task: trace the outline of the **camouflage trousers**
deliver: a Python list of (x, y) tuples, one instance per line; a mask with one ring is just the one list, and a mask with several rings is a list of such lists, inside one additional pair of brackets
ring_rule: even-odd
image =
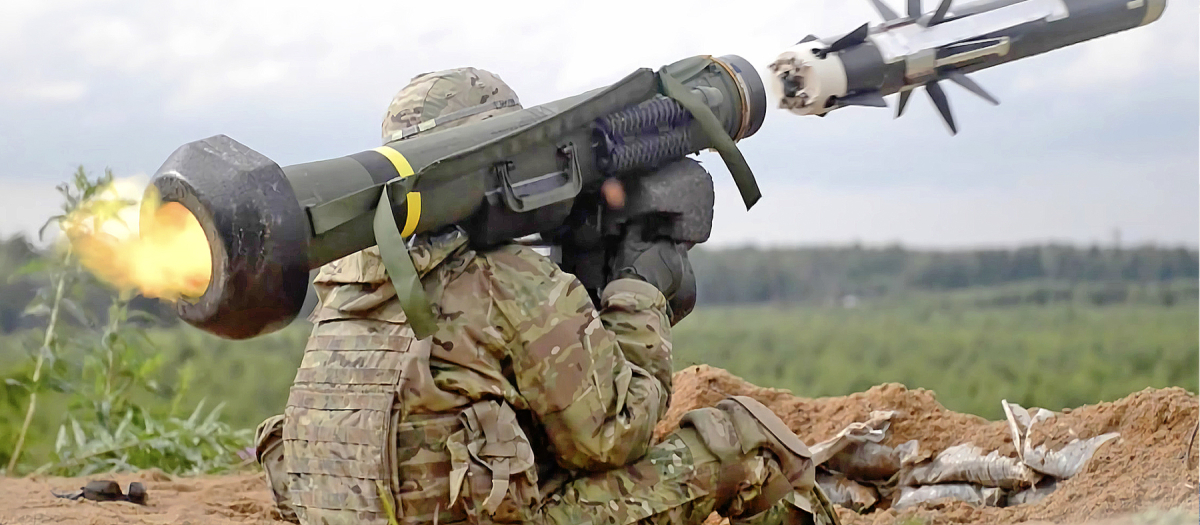
[[(810, 490), (789, 490), (775, 497), (774, 503), (756, 511), (747, 508), (751, 502), (761, 498), (773, 481), (780, 481), (783, 475), (778, 464), (771, 453), (764, 451), (743, 455), (735, 467), (719, 460), (704, 444), (694, 428), (682, 428), (666, 438), (639, 461), (622, 469), (591, 474), (571, 480), (547, 496), (540, 513), (543, 523), (559, 525), (578, 524), (620, 524), (669, 525), (701, 524), (714, 512), (730, 518), (733, 525), (836, 524), (836, 513), (815, 484)], [(722, 480), (730, 474), (731, 468), (742, 474), (733, 487), (722, 487)], [(721, 490), (731, 491), (722, 498)]]
[[(398, 522), (406, 525), (435, 522), (450, 525), (461, 523), (539, 523), (561, 525), (596, 524), (640, 524), (667, 525), (702, 524), (714, 511), (731, 519), (731, 525), (838, 524), (837, 516), (828, 500), (816, 484), (798, 489), (788, 485), (776, 455), (763, 448), (722, 460), (705, 443), (697, 429), (684, 427), (678, 430), (650, 449), (642, 459), (623, 468), (577, 476), (561, 470), (542, 483), (537, 508), (521, 509), (521, 520), (499, 520), (466, 512), (467, 498), (460, 498), (456, 505), (449, 505), (449, 482), (445, 478), (420, 480), (420, 486), (434, 488), (448, 504), (431, 508), (421, 497), (419, 504), (402, 492), (399, 496), (401, 516)], [(278, 438), (283, 418), (277, 415), (260, 425), (258, 443), (260, 461), (267, 473), (282, 518), (299, 523), (290, 500), (283, 450)], [(448, 466), (423, 470), (447, 472)], [(419, 454), (431, 458), (432, 449)], [(428, 447), (432, 441), (420, 439)]]

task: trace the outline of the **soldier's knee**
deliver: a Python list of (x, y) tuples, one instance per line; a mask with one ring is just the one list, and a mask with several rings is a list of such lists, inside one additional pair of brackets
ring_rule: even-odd
[(802, 489), (815, 486), (815, 470), (808, 448), (774, 413), (757, 401), (747, 397), (735, 396), (722, 401), (714, 408), (704, 408), (691, 411), (684, 415), (680, 426), (694, 428), (711, 452), (735, 470), (745, 467), (764, 451), (770, 452), (777, 464), (780, 472), (790, 486)]
[(266, 475), (268, 485), (280, 517), (288, 521), (297, 522), (299, 521), (291, 502), (288, 486), (289, 477), (284, 458), (284, 452), (282, 432), (284, 419), (284, 415), (276, 415), (265, 420), (257, 428), (255, 438), (255, 450), (257, 462), (262, 466)]
[(748, 523), (800, 523), (806, 514), (820, 522), (836, 523), (836, 515), (830, 515), (831, 508), (821, 504), (820, 491), (815, 482), (815, 469), (808, 448), (777, 416), (761, 403), (746, 397), (731, 397), (718, 403), (716, 407), (694, 410), (684, 416), (680, 426), (694, 428), (704, 444), (720, 461), (721, 473), (716, 492), (717, 511), (723, 516)]

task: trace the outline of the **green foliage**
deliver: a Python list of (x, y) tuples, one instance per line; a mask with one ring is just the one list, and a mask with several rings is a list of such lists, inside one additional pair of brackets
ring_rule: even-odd
[[(279, 332), (246, 341), (232, 341), (218, 338), (185, 325), (169, 328), (148, 328), (145, 334), (149, 344), (139, 336), (132, 339), (141, 359), (153, 359), (160, 364), (143, 378), (159, 385), (153, 393), (143, 386), (130, 386), (124, 401), (146, 411), (161, 428), (168, 428), (174, 418), (187, 419), (193, 406), (225, 404), (216, 420), (225, 426), (215, 430), (224, 433), (227, 428), (234, 441), (224, 442), (220, 454), (206, 456), (208, 467), (217, 471), (229, 467), (237, 458), (237, 452), (251, 444), (251, 432), (264, 418), (282, 411), (310, 329), (307, 323), (301, 321)], [(71, 441), (69, 455), (57, 456), (54, 445), (61, 428), (65, 426), (68, 439), (74, 436), (67, 414), (74, 414), (92, 445), (100, 448), (105, 441), (92, 425), (96, 420), (82, 393), (96, 389), (95, 380), (82, 381), (82, 365), (73, 366), (67, 380), (73, 390), (43, 392), (38, 415), (31, 429), (24, 464), (27, 469), (85, 454)], [(14, 425), (19, 426), (25, 404), (14, 388), (0, 391), (0, 443), (11, 443), (16, 439)], [(14, 348), (34, 334), (24, 332), (0, 337), (0, 349)], [(28, 367), (28, 360), (16, 361), (5, 359), (0, 375), (12, 376)], [(135, 375), (140, 366), (131, 363), (121, 375)], [(64, 361), (78, 360), (83, 353), (77, 347)], [(5, 428), (12, 429), (13, 440), (5, 438)], [(126, 432), (143, 432), (136, 425)], [(104, 354), (94, 353), (97, 362), (108, 362), (98, 357)], [(117, 425), (125, 414), (114, 410), (118, 417)], [(9, 451), (10, 447), (0, 447), (0, 454)], [(130, 459), (132, 465), (145, 465)], [(141, 414), (135, 413), (133, 424)], [(116, 425), (108, 428), (115, 433)]]
[(264, 418), (281, 412), (287, 400), (289, 389), (295, 377), (311, 327), (307, 322), (299, 321), (281, 331), (245, 341), (233, 341), (219, 338), (185, 325), (149, 330), (147, 335), (161, 351), (164, 361), (162, 382), (176, 385), (181, 392), (175, 402), (180, 406), (191, 406), (204, 399), (227, 402), (222, 418), (236, 428), (255, 428)]
[[(84, 275), (68, 244), (61, 255), (50, 260), (58, 264), (48, 264), (31, 261), (18, 273), (30, 273), (40, 270), (49, 272), (51, 284), (39, 290), (22, 315), (46, 314), (48, 318), (41, 344), (37, 351), (31, 374), (27, 378), (23, 376), (5, 378), (6, 385), (23, 388), (29, 395), (23, 418), (5, 469), (9, 473), (13, 472), (21, 456), (30, 427), (37, 412), (38, 396), (43, 387), (43, 366), (48, 364), (47, 377), (53, 372), (62, 372), (57, 357), (61, 351), (61, 338), (58, 333), (58, 319), (61, 311), (77, 315), (83, 315), (69, 295), (76, 295), (76, 282)], [(110, 172), (95, 181), (89, 180), (81, 166), (74, 175), (73, 184), (62, 184), (57, 188), (64, 197), (63, 214), (51, 217), (39, 232), (41, 236), (49, 225), (57, 223), (64, 232), (70, 232), (79, 227), (73, 214), (91, 210), (94, 205), (90, 199), (113, 180)], [(99, 220), (104, 220), (112, 214), (111, 207), (97, 206)]]
[[(36, 426), (32, 422), (48, 408), (55, 408), (60, 423), (50, 461), (39, 470), (61, 474), (80, 475), (94, 472), (156, 467), (172, 473), (195, 473), (219, 470), (236, 463), (237, 453), (250, 443), (248, 431), (234, 431), (219, 419), (219, 407), (201, 420), (202, 404), (186, 420), (174, 416), (185, 391), (163, 387), (158, 378), (166, 358), (134, 320), (155, 321), (143, 312), (130, 310), (130, 296), (107, 291), (108, 308), (81, 308), (80, 302), (103, 289), (79, 266), (68, 243), (62, 248), (60, 257), (33, 269), (30, 273), (49, 272), (48, 284), (40, 289), (26, 309), (26, 316), (47, 315), (41, 347), (32, 355), (32, 371), (22, 366), (5, 379), (8, 406), (26, 406), (13, 448), (7, 451), (8, 473), (15, 473), (20, 462), (25, 441), (45, 443), (47, 418), (43, 416)], [(103, 188), (113, 180), (110, 172), (92, 181), (81, 168), (70, 183), (58, 187), (64, 198), (63, 212), (46, 224), (57, 222), (68, 238), (76, 228), (97, 228), (130, 202), (108, 198)], [(38, 398), (41, 393), (59, 394), (53, 405), (38, 410)], [(75, 321), (70, 327), (57, 323), (61, 313)], [(6, 417), (0, 421), (11, 425), (14, 418)]]
[(250, 442), (252, 435), (249, 429), (234, 431), (219, 419), (223, 403), (204, 415), (204, 404), (200, 403), (187, 419), (174, 417), (158, 418), (139, 408), (124, 410), (122, 419), (114, 426), (96, 422), (81, 423), (72, 417), (67, 425), (61, 426), (55, 442), (56, 461), (43, 466), (38, 472), (64, 476), (84, 476), (98, 472), (129, 471), (154, 467), (169, 473), (189, 475), (223, 472), (244, 464), (235, 454)]

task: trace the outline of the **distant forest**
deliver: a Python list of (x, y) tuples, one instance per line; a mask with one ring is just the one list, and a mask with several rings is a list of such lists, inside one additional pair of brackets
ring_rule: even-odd
[[(1126, 301), (1131, 287), (1164, 286), (1158, 298), (1167, 303), (1195, 293), (1200, 266), (1197, 250), (1148, 246), (1131, 248), (1042, 245), (1008, 249), (945, 251), (912, 250), (901, 247), (841, 247), (693, 249), (692, 259), (698, 283), (701, 304), (834, 303), (850, 298), (867, 299), (896, 296), (911, 292), (951, 291), (970, 288), (1025, 284), (1032, 287), (1021, 302), (1078, 299), (1074, 294), (1085, 293), (1084, 300), (1097, 304)], [(0, 333), (43, 324), (43, 319), (22, 317), (23, 310), (44, 283), (18, 271), (44, 256), (22, 236), (0, 241)], [(168, 309), (156, 300), (137, 299), (133, 307), (151, 314), (167, 326), (176, 322)], [(107, 308), (110, 294), (98, 288), (80, 308)], [(77, 286), (96, 287), (95, 283), (77, 283)]]
[(897, 246), (881, 248), (849, 247), (819, 247), (809, 248), (692, 250), (692, 260), (697, 276), (701, 303), (744, 304), (775, 302), (793, 303), (834, 300), (850, 295), (860, 298), (882, 297), (908, 291), (944, 291), (1022, 283), (1042, 283), (1049, 290), (1061, 290), (1077, 285), (1127, 284), (1146, 285), (1197, 280), (1198, 259), (1196, 250), (1148, 246), (1123, 249), (1095, 246), (1083, 248), (1061, 245), (1044, 245), (1004, 249), (947, 251), (916, 251)]

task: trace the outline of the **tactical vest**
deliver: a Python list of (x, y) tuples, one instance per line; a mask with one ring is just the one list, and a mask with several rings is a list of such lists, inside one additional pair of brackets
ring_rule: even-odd
[[(287, 403), (283, 433), (291, 499), (303, 524), (358, 524), (381, 525), (410, 521), (396, 501), (402, 484), (400, 451), (396, 445), (405, 418), (399, 399), (406, 382), (405, 373), (419, 367), (422, 353), (428, 370), (428, 345), (415, 342), (407, 325), (371, 319), (321, 321), (310, 338)], [(444, 470), (449, 471), (449, 457), (445, 452), (445, 437), (452, 433), (457, 413), (420, 419), (423, 431), (432, 427), (440, 429), (441, 445), (433, 442), (425, 455), (415, 451), (407, 461), (445, 462)], [(407, 433), (415, 431), (415, 423), (409, 423)]]
[[(289, 395), (283, 426), (284, 455), (288, 470), (290, 499), (303, 525), (470, 523), (527, 521), (539, 498), (532, 449), (510, 406), (502, 401), (489, 400), (474, 402), (436, 387), (429, 368), (431, 340), (416, 341), (407, 323), (358, 318), (318, 320)], [(418, 406), (405, 406), (406, 399)]]

